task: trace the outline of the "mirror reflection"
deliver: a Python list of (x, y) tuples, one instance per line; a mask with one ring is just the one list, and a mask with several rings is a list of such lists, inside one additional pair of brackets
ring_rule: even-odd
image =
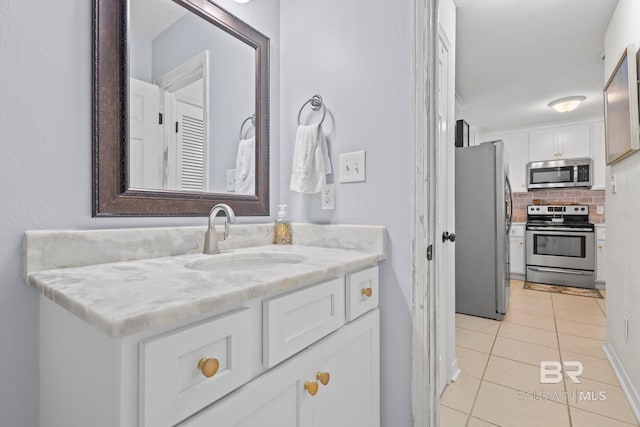
[(129, 187), (136, 189), (242, 194), (255, 194), (255, 69), (255, 49), (170, 0), (130, 0), (129, 11)]

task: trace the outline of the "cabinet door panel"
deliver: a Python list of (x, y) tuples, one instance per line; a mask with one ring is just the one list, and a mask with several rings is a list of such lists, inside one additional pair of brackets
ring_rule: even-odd
[(530, 161), (537, 161), (552, 160), (558, 158), (558, 133), (556, 129), (549, 129), (547, 130), (534, 131), (530, 133)]
[(559, 154), (558, 158), (568, 159), (571, 158), (590, 157), (590, 153), (589, 124), (584, 124), (582, 125), (577, 125), (560, 128), (559, 135)]
[(597, 240), (596, 257), (596, 280), (602, 282), (606, 282), (606, 241), (602, 240)]
[(512, 274), (525, 274), (524, 267), (524, 238), (520, 237), (510, 237), (510, 270)]
[[(141, 375), (140, 400), (141, 426), (150, 427), (166, 424), (174, 424), (206, 406), (211, 402), (227, 394), (251, 378), (250, 355), (252, 350), (251, 335), (251, 314), (249, 309), (243, 308), (230, 313), (147, 340), (140, 344), (140, 363)], [(205, 377), (198, 367), (200, 359), (216, 359), (218, 367), (213, 376)]]
[(271, 367), (297, 352), (305, 348), (317, 340), (341, 327), (345, 321), (345, 284), (344, 277), (335, 279), (281, 296), (263, 301), (264, 350), (263, 359), (266, 366)]
[(213, 405), (209, 408), (179, 425), (183, 427), (250, 427), (261, 426), (294, 427), (311, 427), (311, 398), (303, 390), (305, 378), (309, 376), (312, 371), (311, 366), (311, 355), (305, 351), (253, 381)]
[(506, 135), (500, 138), (504, 141), (505, 148), (507, 155), (509, 176), (513, 192), (526, 192), (526, 166), (529, 160), (529, 145), (528, 138), (526, 133), (515, 133)]
[(591, 156), (593, 160), (592, 183), (592, 189), (605, 189), (606, 162), (605, 151), (605, 141), (604, 124), (600, 122), (592, 125), (591, 130)]
[(337, 333), (324, 340), (312, 349), (314, 372), (329, 372), (331, 381), (326, 385), (320, 384), (318, 394), (312, 399), (313, 427), (378, 427), (380, 423), (379, 415), (379, 312), (377, 309), (344, 327)]

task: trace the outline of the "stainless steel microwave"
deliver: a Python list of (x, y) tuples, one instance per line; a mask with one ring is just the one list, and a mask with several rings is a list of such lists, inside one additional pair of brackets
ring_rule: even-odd
[(530, 190), (562, 188), (573, 188), (577, 187), (588, 188), (592, 187), (592, 159), (588, 158), (570, 159), (529, 162), (527, 166), (527, 188)]

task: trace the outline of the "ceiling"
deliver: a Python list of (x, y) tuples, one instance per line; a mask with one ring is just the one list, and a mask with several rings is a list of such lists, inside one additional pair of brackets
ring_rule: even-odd
[[(603, 59), (604, 51), (604, 33), (618, 0), (455, 0), (457, 8), (456, 61), (456, 90), (460, 104), (460, 118), (484, 132), (599, 116), (603, 115), (602, 90), (604, 83)], [(547, 106), (552, 100), (573, 95), (587, 96), (582, 105), (572, 112), (558, 113)]]
[(148, 40), (152, 40), (185, 15), (189, 11), (170, 0), (131, 0), (129, 5), (130, 9), (130, 25), (138, 35), (145, 36)]

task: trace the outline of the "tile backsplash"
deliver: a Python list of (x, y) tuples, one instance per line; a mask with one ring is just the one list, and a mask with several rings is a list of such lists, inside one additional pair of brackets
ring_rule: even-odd
[(519, 193), (514, 193), (514, 217), (513, 222), (518, 223), (522, 223), (526, 222), (526, 213), (528, 205), (532, 205), (534, 199), (540, 199), (543, 204), (552, 204), (556, 202), (580, 204), (585, 204), (589, 205), (589, 218), (592, 223), (600, 224), (605, 223), (605, 214), (599, 215), (596, 212), (597, 206), (602, 206), (604, 210), (605, 200), (605, 190), (562, 189), (562, 190), (539, 191)]

